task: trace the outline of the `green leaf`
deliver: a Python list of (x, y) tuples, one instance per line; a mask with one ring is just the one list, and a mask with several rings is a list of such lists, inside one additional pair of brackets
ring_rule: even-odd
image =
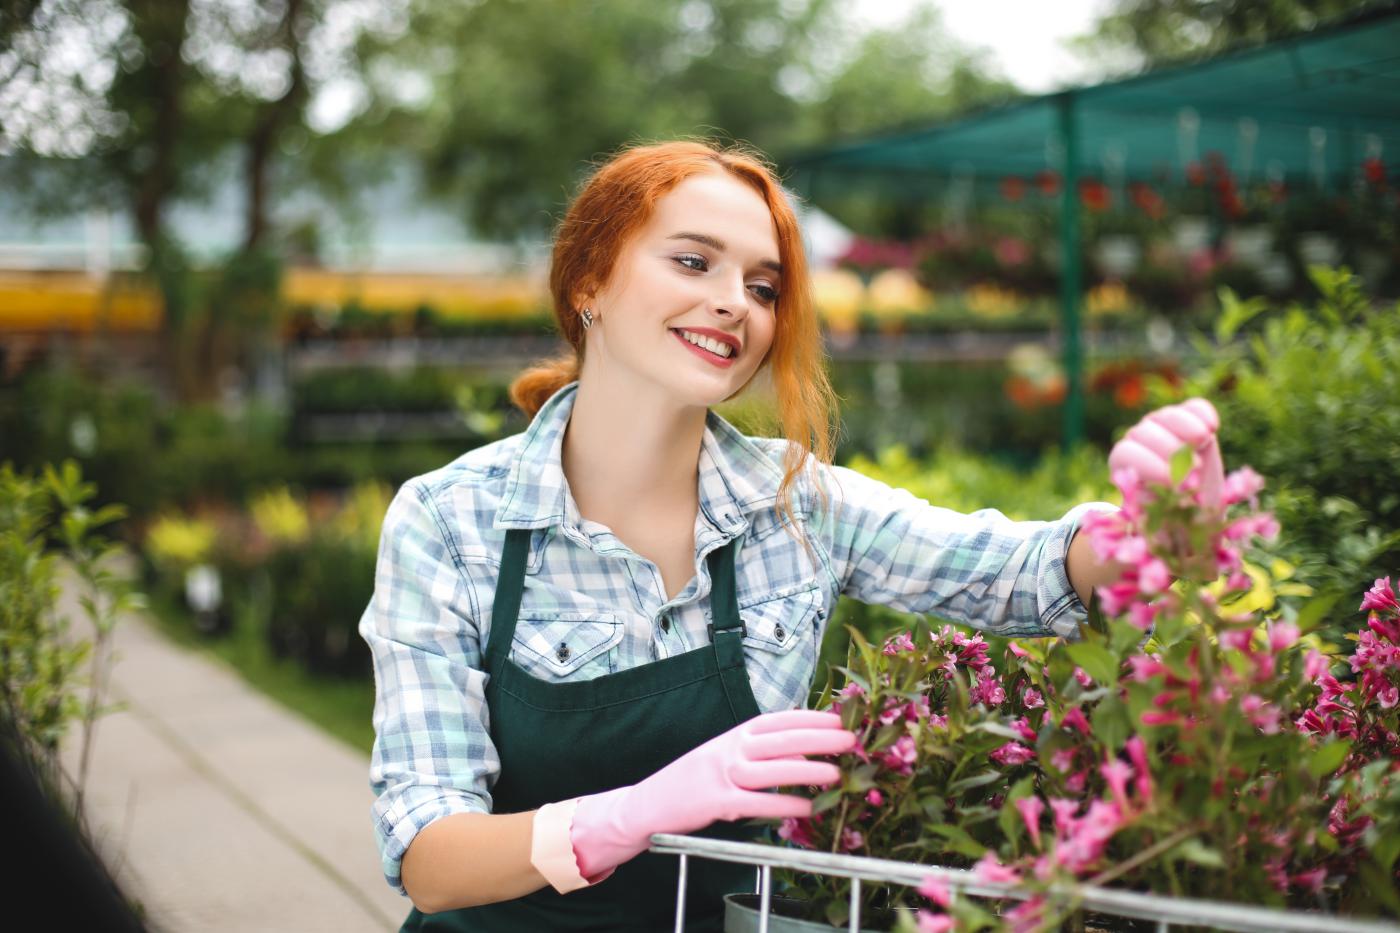
[(966, 830), (959, 826), (942, 823), (926, 825), (927, 831), (943, 837), (948, 840), (948, 848), (957, 853), (973, 858), (979, 858), (987, 851), (986, 847), (976, 841)]
[(1309, 772), (1317, 779), (1334, 773), (1345, 759), (1350, 750), (1351, 742), (1343, 740), (1334, 740), (1323, 745), (1313, 751), (1308, 760), (1307, 765)]
[(1075, 663), (1082, 668), (1100, 685), (1110, 686), (1118, 682), (1119, 661), (1110, 651), (1101, 644), (1085, 641), (1066, 645), (1066, 650)]
[(1092, 712), (1090, 719), (1095, 734), (1102, 742), (1105, 747), (1115, 751), (1122, 747), (1132, 730), (1127, 708), (1118, 696), (1110, 694), (1103, 699)]
[(1205, 867), (1216, 868), (1224, 868), (1224, 861), (1222, 855), (1216, 850), (1205, 845), (1195, 838), (1189, 838), (1171, 850), (1173, 854), (1186, 860)]
[(1300, 631), (1304, 633), (1315, 629), (1326, 616), (1339, 600), (1342, 594), (1334, 592), (1322, 594), (1311, 599), (1298, 610), (1296, 623)]
[(989, 770), (948, 784), (947, 792), (951, 794), (958, 794), (966, 790), (986, 785), (1003, 778), (1002, 772), (995, 770)]
[(1179, 486), (1191, 468), (1194, 458), (1194, 450), (1188, 445), (1183, 445), (1174, 452), (1170, 459), (1170, 465), (1171, 483), (1175, 487)]
[(840, 787), (836, 787), (823, 792), (814, 798), (812, 807), (814, 815), (833, 809), (843, 796), (843, 792)]

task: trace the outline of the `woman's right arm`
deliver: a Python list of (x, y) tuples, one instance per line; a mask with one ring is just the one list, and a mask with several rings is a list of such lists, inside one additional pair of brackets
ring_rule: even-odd
[(530, 861), (534, 811), (507, 814), (457, 813), (439, 819), (420, 830), (402, 858), (402, 883), (416, 907), (425, 914), (514, 899), (546, 886), (547, 881)]

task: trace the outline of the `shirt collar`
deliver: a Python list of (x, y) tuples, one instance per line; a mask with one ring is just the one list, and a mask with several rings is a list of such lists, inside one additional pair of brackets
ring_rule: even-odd
[[(501, 504), (495, 515), (496, 528), (539, 528), (561, 523), (578, 527), (580, 516), (562, 469), (562, 442), (579, 386), (576, 380), (560, 388), (542, 405), (524, 434), (506, 480)], [(775, 503), (783, 472), (753, 441), (712, 410), (707, 415), (699, 461), (699, 498), (701, 511), (709, 523), (725, 534), (736, 534), (748, 526), (747, 514)]]

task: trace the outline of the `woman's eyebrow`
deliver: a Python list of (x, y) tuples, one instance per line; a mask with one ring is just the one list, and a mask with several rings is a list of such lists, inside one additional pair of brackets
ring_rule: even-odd
[[(707, 234), (691, 232), (681, 232), (668, 236), (669, 240), (683, 239), (690, 240), (707, 246), (719, 252), (726, 251), (726, 245), (720, 240)], [(770, 269), (781, 276), (782, 270), (781, 263), (775, 260), (766, 259), (760, 261), (758, 265)]]

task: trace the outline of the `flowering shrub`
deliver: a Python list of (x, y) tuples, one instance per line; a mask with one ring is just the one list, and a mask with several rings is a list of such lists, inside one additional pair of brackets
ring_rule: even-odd
[[(992, 641), (948, 627), (901, 632), (878, 647), (855, 635), (843, 686), (822, 697), (863, 740), (842, 762), (843, 782), (816, 797), (812, 819), (783, 821), (778, 834), (794, 846), (974, 869), (983, 879), (1018, 883), (1027, 897), (998, 914), (931, 881), (918, 890), (919, 920), (903, 919), (904, 929), (1055, 929), (1078, 910), (1065, 883), (1113, 884), (1161, 893), (1360, 914), (1400, 913), (1396, 868), (1400, 837), (1400, 608), (1388, 579), (1378, 580), (1361, 605), (1369, 618), (1348, 658), (1254, 597), (1273, 581), (1242, 558), (1245, 546), (1278, 533), (1273, 518), (1256, 507), (1262, 479), (1247, 467), (1228, 475), (1221, 490), (1201, 489), (1201, 473), (1188, 450), (1174, 459), (1171, 487), (1146, 487), (1130, 470), (1113, 475), (1125, 508), (1086, 517), (1084, 529), (1097, 555), (1128, 567), (1121, 579), (1097, 592), (1100, 609), (1076, 641)], [(784, 879), (809, 898), (812, 916), (844, 924), (849, 886), (843, 879), (791, 874)], [(911, 903), (907, 889), (877, 889), (863, 893), (868, 910)]]

